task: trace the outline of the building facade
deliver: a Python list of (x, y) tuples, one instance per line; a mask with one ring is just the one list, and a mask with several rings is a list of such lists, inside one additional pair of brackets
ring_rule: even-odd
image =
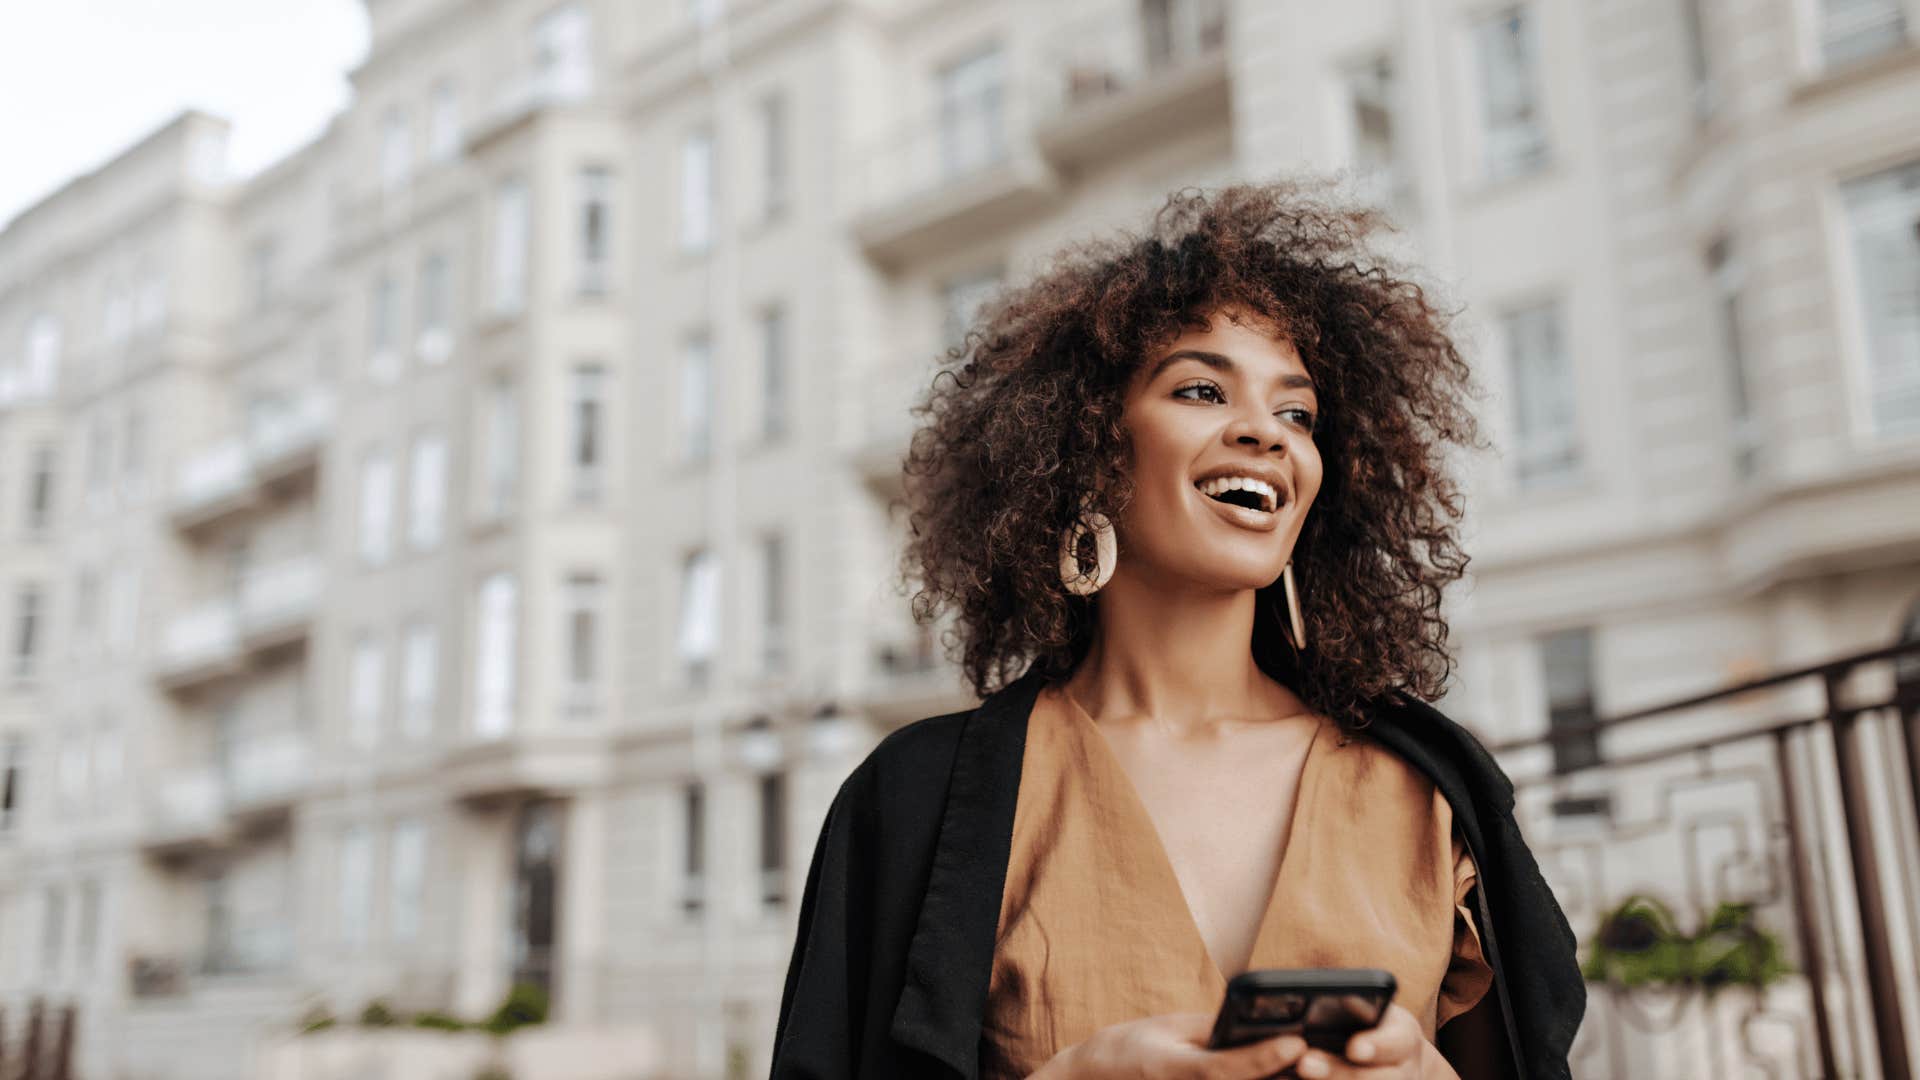
[[(221, 174), (223, 123), (190, 113), (16, 217), (0, 239), (0, 1004), (11, 1032), (32, 997), (78, 1005), (83, 1076), (240, 1078), (317, 1008), (351, 1019), (368, 1003), (482, 1016), (518, 981), (547, 988), (558, 1028), (647, 1034), (636, 1076), (763, 1075), (812, 841), (839, 782), (885, 731), (971, 702), (896, 584), (898, 466), (913, 400), (982, 301), (1074, 238), (1140, 225), (1170, 190), (1305, 168), (1336, 170), (1403, 224), (1387, 246), (1454, 304), (1497, 452), (1469, 458), (1472, 582), (1451, 599), (1462, 668), (1446, 707), (1498, 742), (1915, 634), (1920, 546), (1920, 115), (1920, 7), (1911, 0), (1619, 0), (1615, 2), (1084, 0), (1068, 5), (861, 0), (660, 3), (366, 0), (372, 35), (350, 105), (312, 143), (250, 179)], [(1575, 777), (1528, 808), (1543, 840), (1634, 816), (1633, 794)], [(1571, 744), (1513, 765), (1552, 774), (1605, 749)]]

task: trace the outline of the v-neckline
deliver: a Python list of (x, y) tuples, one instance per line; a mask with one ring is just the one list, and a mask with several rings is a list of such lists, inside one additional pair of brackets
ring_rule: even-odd
[[(1058, 690), (1073, 717), (1089, 726), (1094, 741), (1117, 777), (1133, 810), (1145, 824), (1160, 865), (1180, 902), (1187, 934), (1207, 961), (1206, 966), (1215, 978), (1215, 989), (1223, 993), (1229, 978), (1213, 955), (1199, 926), (1157, 823), (1128, 772), (1097, 721), (1061, 686)], [(1294, 850), (1300, 811), (1311, 775), (1311, 767), (1325, 721), (1322, 717), (1315, 725), (1302, 760), (1283, 840), (1283, 846), (1261, 908), (1248, 958), (1250, 968), (1262, 954), (1286, 868)]]

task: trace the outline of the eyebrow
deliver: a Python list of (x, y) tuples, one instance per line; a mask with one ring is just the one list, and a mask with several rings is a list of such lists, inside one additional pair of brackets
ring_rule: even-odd
[[(1217, 371), (1231, 374), (1238, 371), (1238, 365), (1228, 356), (1215, 352), (1192, 349), (1181, 349), (1168, 354), (1157, 361), (1148, 378), (1149, 382), (1158, 378), (1161, 373), (1173, 364), (1182, 359), (1192, 359), (1203, 363)], [(1315, 389), (1313, 379), (1303, 374), (1289, 373), (1280, 377), (1280, 386), (1284, 389)]]

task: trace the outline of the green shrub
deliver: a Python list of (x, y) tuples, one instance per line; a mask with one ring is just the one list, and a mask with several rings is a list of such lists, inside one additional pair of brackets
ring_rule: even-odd
[(298, 1029), (301, 1034), (310, 1034), (332, 1028), (337, 1022), (326, 1005), (322, 1003), (313, 1005), (301, 1018)]
[(1669, 909), (1657, 899), (1633, 895), (1603, 917), (1589, 944), (1589, 955), (1581, 970), (1588, 981), (1605, 982), (1630, 989), (1653, 986), (1704, 989), (1710, 993), (1734, 984), (1762, 988), (1792, 971), (1777, 936), (1756, 926), (1752, 904), (1731, 902), (1719, 905), (1699, 931), (1690, 935), (1679, 929)]
[(549, 997), (545, 990), (535, 984), (516, 983), (508, 992), (501, 1004), (483, 1025), (486, 1030), (497, 1035), (505, 1035), (521, 1027), (544, 1023), (548, 1017)]
[(412, 1025), (417, 1028), (450, 1031), (463, 1031), (469, 1026), (458, 1018), (441, 1012), (429, 1011), (417, 1014), (412, 1019)]
[(364, 1007), (358, 1019), (362, 1027), (391, 1027), (398, 1023), (398, 1018), (384, 1000), (375, 999)]

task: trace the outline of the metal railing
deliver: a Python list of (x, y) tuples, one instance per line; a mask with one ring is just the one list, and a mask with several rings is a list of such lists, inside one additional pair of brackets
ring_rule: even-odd
[[(1906, 1017), (1914, 1010), (1911, 943), (1920, 936), (1920, 743), (1920, 641), (1852, 655), (1589, 723), (1565, 725), (1547, 735), (1492, 745), (1515, 780), (1520, 820), (1582, 943), (1592, 993), (1587, 1021), (1573, 1047), (1575, 1076), (1688, 1075), (1914, 1079)], [(1741, 948), (1779, 958), (1686, 978), (1649, 966), (1631, 979), (1599, 960), (1651, 948), (1648, 921), (1630, 921), (1626, 902), (1641, 902), (1707, 928), (1745, 921)], [(1598, 760), (1556, 772), (1551, 763), (1555, 744), (1588, 745), (1598, 740)], [(1582, 806), (1589, 814), (1556, 814), (1555, 807)]]

